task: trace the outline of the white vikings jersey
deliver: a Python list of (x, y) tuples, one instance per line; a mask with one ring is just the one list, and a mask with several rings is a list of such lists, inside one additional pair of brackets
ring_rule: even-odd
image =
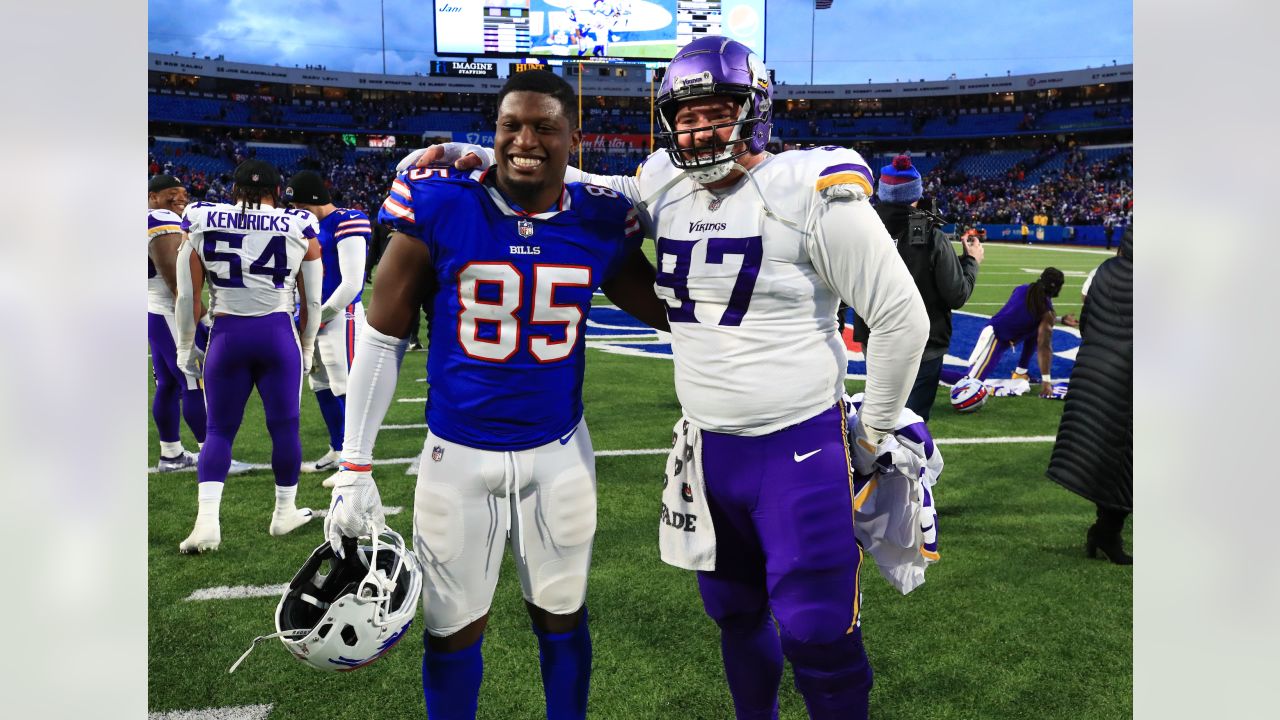
[[(148, 257), (148, 279), (147, 292), (148, 312), (172, 316), (174, 312), (175, 299), (153, 262)], [(181, 232), (181, 218), (171, 210), (163, 209), (150, 209), (148, 215), (147, 244), (157, 237), (168, 234)]]
[(315, 216), (303, 210), (264, 207), (257, 209), (246, 209), (237, 205), (198, 202), (187, 206), (181, 226), (189, 235), (191, 246), (203, 262), (210, 295), (210, 313), (246, 316), (261, 316), (276, 312), (294, 312), (296, 278), (311, 238), (316, 238), (318, 227)]
[[(926, 321), (919, 294), (882, 223), (866, 199), (872, 192), (872, 172), (857, 152), (841, 148), (821, 148), (769, 156), (732, 188), (714, 193), (687, 177), (667, 186), (680, 173), (663, 150), (644, 163), (638, 178), (584, 176), (584, 181), (610, 185), (626, 194), (641, 210), (648, 232), (657, 241), (657, 294), (667, 302), (671, 329), (677, 394), (689, 420), (704, 430), (750, 436), (763, 435), (814, 417), (843, 397), (847, 359), (834, 317), (840, 300), (874, 315), (867, 320), (878, 328)], [(869, 373), (874, 383), (883, 378), (868, 414), (891, 428), (918, 367), (920, 348), (876, 347), (886, 361)], [(913, 317), (912, 297), (921, 317)]]

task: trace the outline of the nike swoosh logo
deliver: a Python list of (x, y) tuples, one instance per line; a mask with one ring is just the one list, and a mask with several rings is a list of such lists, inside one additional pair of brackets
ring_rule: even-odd
[(797, 453), (793, 453), (793, 457), (794, 461), (798, 463), (803, 461), (821, 452), (822, 448), (818, 449), (802, 455)]
[(929, 526), (921, 528), (922, 533), (927, 532), (933, 529), (935, 525), (931, 524)]
[(566, 435), (560, 438), (559, 441), (561, 445), (567, 445), (567, 444), (575, 433), (577, 428), (576, 427)]
[(338, 507), (343, 501), (343, 496), (339, 494), (333, 502), (333, 504), (330, 510), (331, 515), (336, 511)]

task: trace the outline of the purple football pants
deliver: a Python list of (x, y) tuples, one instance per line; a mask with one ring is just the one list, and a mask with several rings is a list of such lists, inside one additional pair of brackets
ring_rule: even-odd
[[(191, 387), (186, 376), (178, 369), (175, 340), (164, 315), (148, 312), (148, 339), (156, 388), (151, 411), (161, 442), (175, 442), (180, 440), (179, 418), (185, 419), (187, 425), (198, 443), (205, 441), (206, 429), (206, 416), (203, 392), (198, 386)], [(195, 342), (202, 350), (207, 346), (208, 332), (202, 323), (197, 323)]]
[(697, 574), (705, 610), (720, 628), (723, 661), (738, 720), (777, 719), (777, 698), (784, 654), (792, 664), (797, 687), (813, 720), (867, 718), (872, 675), (857, 623), (860, 599), (858, 573), (862, 553), (854, 537), (852, 479), (846, 445), (844, 403), (838, 403), (816, 417), (765, 436), (748, 437), (702, 432), (703, 460), (708, 501), (717, 541), (716, 570)]
[(302, 366), (301, 352), (290, 316), (284, 312), (259, 317), (226, 315), (215, 318), (204, 366), (204, 379), (208, 421), (207, 438), (197, 466), (198, 482), (225, 482), (231, 460), (231, 447), (240, 426), (250, 393), (256, 387), (263, 404), (266, 423), (272, 442), (271, 466), (278, 486), (297, 485), (302, 455), (299, 431)]

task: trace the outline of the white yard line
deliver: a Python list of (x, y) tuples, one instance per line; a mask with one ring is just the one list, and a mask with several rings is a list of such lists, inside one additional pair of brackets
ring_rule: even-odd
[[(1025, 250), (1045, 250), (1059, 252), (1070, 252), (1090, 254), (1109, 255), (1115, 255), (1115, 249), (1109, 250), (1104, 248), (1097, 250), (1073, 247), (1058, 247), (1042, 245), (1029, 245), (1017, 243), (992, 242), (988, 247), (1015, 248)], [(953, 240), (952, 244), (959, 248), (959, 242)]]
[(273, 703), (263, 705), (255, 705), (235, 706), (194, 710), (186, 710), (159, 712), (152, 712), (147, 715), (148, 720), (263, 720), (269, 716), (273, 708)]

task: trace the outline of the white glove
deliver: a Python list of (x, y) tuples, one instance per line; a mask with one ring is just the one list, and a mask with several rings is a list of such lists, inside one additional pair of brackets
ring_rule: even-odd
[(861, 476), (869, 476), (880, 470), (886, 470), (893, 465), (893, 450), (901, 447), (892, 433), (865, 426), (859, 419), (854, 425), (852, 434), (853, 470)]
[(205, 352), (194, 345), (188, 348), (177, 348), (177, 360), (180, 371), (189, 376), (198, 379), (202, 378), (203, 367), (205, 356)]
[(477, 145), (466, 143), (449, 142), (435, 145), (413, 151), (399, 162), (396, 167), (397, 174), (415, 166), (420, 157), (429, 150), (443, 148), (443, 154), (434, 160), (434, 164), (452, 166), (460, 159), (469, 154), (474, 154), (481, 159), (483, 165), (490, 162), (490, 158), (483, 147)]
[(343, 468), (328, 479), (333, 481), (330, 506), (324, 522), (324, 530), (326, 538), (337, 555), (343, 557), (342, 538), (366, 536), (378, 533), (385, 527), (385, 516), (378, 489), (370, 472), (353, 471)]

